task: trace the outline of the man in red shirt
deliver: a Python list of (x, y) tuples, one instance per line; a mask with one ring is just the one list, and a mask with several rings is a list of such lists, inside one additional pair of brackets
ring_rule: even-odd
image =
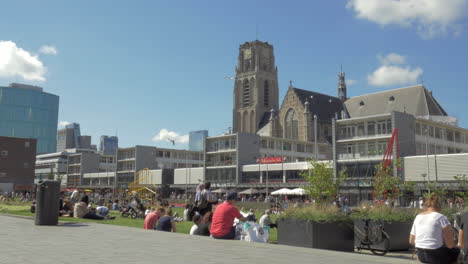
[(239, 211), (234, 205), (237, 198), (237, 192), (232, 192), (227, 195), (226, 201), (219, 205), (217, 207), (213, 215), (213, 217), (210, 232), (213, 238), (220, 239), (235, 239), (235, 228), (233, 225), (235, 217), (243, 221), (247, 220), (241, 215)]
[(144, 225), (144, 229), (154, 230), (155, 228), (155, 226), (160, 216), (164, 214), (164, 208), (160, 207), (155, 211), (151, 213), (148, 214), (145, 218)]

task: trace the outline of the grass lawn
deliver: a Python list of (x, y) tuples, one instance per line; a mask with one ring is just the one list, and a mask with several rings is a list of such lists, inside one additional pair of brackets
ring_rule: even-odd
[[(107, 224), (139, 228), (143, 228), (144, 219), (140, 218), (134, 219), (129, 218), (131, 217), (121, 217), (119, 213), (111, 210), (111, 215), (117, 217), (113, 220), (95, 220), (78, 218), (62, 217), (59, 218), (59, 221), (74, 222), (91, 222), (103, 224)], [(26, 216), (35, 216), (30, 211), (30, 205), (28, 204), (26, 205), (18, 203), (10, 204), (0, 204), (0, 214), (6, 214)], [(177, 223), (177, 233), (189, 234), (190, 229), (193, 224), (193, 222), (182, 221)], [(275, 244), (277, 240), (277, 230), (272, 228), (270, 236), (270, 241)], [(183, 208), (174, 208), (172, 212), (177, 212), (178, 216), (181, 217), (183, 216)], [(261, 215), (261, 212), (256, 212), (257, 219), (260, 219)], [(274, 223), (276, 217), (271, 214), (271, 218)]]

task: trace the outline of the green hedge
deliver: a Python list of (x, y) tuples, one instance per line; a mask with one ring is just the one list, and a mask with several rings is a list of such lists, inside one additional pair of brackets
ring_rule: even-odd
[(419, 212), (421, 211), (413, 208), (400, 208), (394, 207), (378, 206), (380, 207), (375, 207), (362, 209), (358, 209), (352, 212), (350, 216), (353, 220), (364, 219), (377, 220), (381, 220), (391, 222), (412, 222), (416, 216)]
[(352, 222), (351, 218), (345, 214), (338, 208), (334, 206), (322, 206), (308, 205), (303, 207), (289, 208), (282, 214), (280, 215), (279, 219), (289, 219), (306, 220), (318, 222)]

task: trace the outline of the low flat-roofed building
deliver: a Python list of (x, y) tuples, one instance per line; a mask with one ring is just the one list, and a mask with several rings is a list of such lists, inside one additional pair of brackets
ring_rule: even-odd
[(143, 169), (156, 170), (172, 169), (190, 167), (188, 168), (203, 167), (203, 152), (160, 148), (149, 146), (138, 146), (127, 148), (119, 148), (117, 151), (117, 176), (116, 187), (119, 189), (127, 189), (130, 184), (138, 179), (134, 176)]

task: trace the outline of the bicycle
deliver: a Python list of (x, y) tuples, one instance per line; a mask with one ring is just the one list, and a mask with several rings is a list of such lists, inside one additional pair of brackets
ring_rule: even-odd
[[(390, 240), (388, 234), (384, 230), (384, 226), (382, 221), (377, 220), (363, 219), (364, 223), (363, 232), (355, 225), (355, 233), (358, 237), (360, 242), (360, 246), (357, 246), (357, 250), (360, 251), (363, 249), (370, 250), (373, 254), (381, 256), (387, 254), (390, 248)], [(379, 246), (377, 248), (371, 246)]]

